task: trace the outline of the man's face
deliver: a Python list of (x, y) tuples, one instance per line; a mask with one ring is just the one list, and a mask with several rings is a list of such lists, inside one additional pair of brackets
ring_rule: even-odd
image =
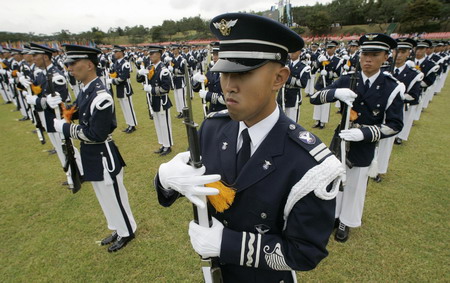
[(336, 48), (337, 47), (329, 47), (331, 48), (327, 48), (326, 51), (328, 55), (329, 56), (333, 56), (335, 54)]
[(351, 54), (353, 54), (358, 50), (358, 46), (350, 46), (349, 50)]
[(419, 59), (423, 58), (426, 54), (426, 48), (424, 47), (416, 47), (415, 51), (415, 55), (417, 59)]
[(360, 63), (362, 71), (364, 72), (366, 76), (371, 76), (378, 72), (383, 63), (388, 59), (388, 55), (387, 53), (383, 51), (378, 51), (380, 52), (362, 52), (360, 58)]
[(217, 62), (219, 58), (218, 53), (219, 52), (215, 51), (213, 53), (212, 59), (213, 57), (213, 62), (216, 63)]
[[(411, 51), (410, 49), (400, 48), (402, 49), (398, 49), (398, 51), (394, 51), (393, 55), (396, 60), (395, 64), (398, 66), (402, 66), (406, 61), (409, 56), (410, 56)], [(396, 52), (398, 52), (398, 55), (396, 55)]]
[(293, 53), (290, 53), (291, 60), (294, 61), (298, 59), (301, 53), (301, 50), (298, 51)]
[(32, 63), (33, 61), (33, 56), (29, 54), (27, 54), (23, 55), (23, 56), (26, 62), (27, 61), (28, 63)]
[(178, 56), (179, 54), (179, 49), (177, 48), (173, 48), (172, 51), (174, 55), (174, 56)]
[(114, 55), (115, 59), (120, 59), (124, 57), (124, 53), (120, 51), (116, 51), (115, 53), (114, 51)]
[(275, 96), (278, 90), (286, 81), (289, 74), (289, 69), (280, 65), (279, 63), (270, 62), (256, 69), (242, 73), (221, 73), (220, 81), (229, 113), (232, 119), (238, 121), (244, 121), (249, 128), (271, 114), (275, 110), (276, 104)]
[(318, 46), (317, 45), (313, 45), (312, 47), (311, 45), (311, 51), (314, 52), (318, 49)]
[(161, 54), (158, 52), (151, 52), (150, 55), (150, 59), (153, 65), (154, 64), (155, 64), (159, 62), (161, 58)]
[(90, 61), (88, 60), (78, 60), (74, 62), (70, 64), (69, 63), (68, 70), (75, 78), (75, 79), (83, 82), (86, 78), (88, 75), (89, 69), (89, 65)]
[(38, 68), (45, 69), (46, 65), (45, 57), (48, 57), (44, 54), (34, 54), (33, 56), (33, 60), (35, 64)]
[(23, 58), (21, 54), (14, 54), (14, 56), (13, 56), (15, 60), (19, 62), (22, 61), (22, 57)]
[(434, 51), (434, 47), (429, 47), (431, 48), (426, 48), (426, 53), (427, 55), (431, 55)]
[(5, 52), (4, 54), (4, 58), (9, 59), (11, 57), (11, 53), (9, 52)]

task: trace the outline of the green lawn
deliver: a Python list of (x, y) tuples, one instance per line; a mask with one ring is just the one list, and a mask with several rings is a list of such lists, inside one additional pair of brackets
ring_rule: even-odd
[[(84, 184), (82, 190), (75, 195), (60, 185), (65, 178), (55, 154), (50, 156), (44, 151), (51, 148), (50, 142), (41, 146), (36, 136), (30, 132), (34, 127), (28, 122), (16, 122), (20, 115), (12, 105), (0, 105), (0, 179), (1, 211), (0, 278), (4, 282), (201, 282), (200, 260), (191, 247), (187, 233), (187, 226), (192, 217), (192, 208), (186, 199), (180, 200), (170, 208), (162, 208), (158, 204), (152, 182), (159, 165), (187, 148), (185, 128), (172, 107), (174, 146), (174, 153), (163, 158), (152, 153), (158, 147), (153, 122), (149, 120), (145, 98), (141, 85), (133, 82), (135, 93), (133, 97), (139, 124), (136, 132), (130, 135), (121, 132), (126, 126), (118, 103), (117, 116), (119, 125), (114, 137), (126, 161), (125, 184), (128, 190), (131, 206), (138, 225), (137, 237), (124, 250), (111, 254), (94, 243), (110, 233), (106, 228), (105, 220), (90, 183)], [(369, 182), (362, 227), (351, 231), (349, 242), (342, 244), (330, 239), (328, 256), (314, 271), (297, 274), (301, 282), (450, 282), (449, 222), (450, 146), (450, 90), (445, 89), (434, 99), (412, 130), (410, 140), (394, 149), (388, 174), (382, 183)], [(323, 130), (312, 131), (328, 144), (339, 118), (333, 104), (330, 124)], [(306, 100), (302, 106), (300, 124), (311, 130), (312, 105)], [(196, 122), (201, 122), (202, 116), (199, 99), (197, 95), (194, 101)]]

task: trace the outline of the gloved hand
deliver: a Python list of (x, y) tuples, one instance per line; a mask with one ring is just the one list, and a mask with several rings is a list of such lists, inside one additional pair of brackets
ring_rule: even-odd
[(421, 87), (425, 88), (429, 86), (423, 81), (422, 80), (420, 84), (421, 86)]
[(305, 56), (308, 60), (309, 59), (311, 58), (311, 55), (308, 53), (306, 53)]
[(326, 56), (324, 55), (319, 55), (318, 60), (319, 62), (323, 62), (328, 60)]
[(334, 97), (345, 103), (351, 107), (353, 106), (352, 103), (355, 99), (357, 96), (358, 95), (351, 90), (352, 89), (346, 88), (339, 88), (335, 90), (335, 92)]
[(348, 60), (351, 58), (346, 54), (342, 56), (342, 59), (344, 60)]
[(416, 99), (410, 95), (406, 93), (404, 96), (405, 96), (405, 100), (408, 101), (412, 101)]
[(9, 79), (9, 84), (14, 84), (15, 82), (16, 81), (12, 78)]
[(192, 78), (193, 78), (193, 80), (199, 83), (203, 83), (206, 79), (206, 77), (199, 72), (195, 74), (194, 74)]
[(28, 94), (26, 97), (26, 102), (30, 105), (36, 105), (36, 101), (38, 97), (36, 96), (35, 96)]
[(348, 71), (349, 70), (349, 66), (346, 64), (345, 63), (343, 67), (344, 69), (344, 70)]
[(201, 89), (199, 92), (200, 99), (201, 97), (203, 100), (206, 96), (208, 91), (206, 90)]
[(215, 257), (220, 256), (220, 251), (221, 247), (222, 237), (224, 227), (222, 223), (217, 220), (216, 218), (212, 217), (212, 226), (209, 228), (203, 227), (197, 224), (193, 221), (190, 222), (188, 232), (190, 237), (191, 243), (195, 251), (204, 258)]
[(146, 76), (149, 72), (149, 70), (145, 68), (141, 68), (143, 69), (139, 69), (138, 74), (142, 76)]
[(187, 164), (190, 157), (190, 152), (183, 152), (176, 155), (173, 159), (166, 163), (161, 164), (159, 168), (159, 178), (162, 186), (166, 189), (172, 189), (182, 194), (200, 208), (206, 208), (206, 203), (198, 196), (211, 195), (215, 195), (219, 193), (218, 189), (207, 187), (203, 187), (203, 185), (218, 181), (222, 178), (217, 174), (207, 175), (203, 175), (207, 169), (203, 166), (200, 168), (195, 168), (192, 166)]
[(340, 138), (345, 140), (346, 141), (353, 141), (355, 142), (362, 141), (364, 138), (363, 132), (359, 129), (355, 128), (353, 128), (346, 130), (342, 130), (339, 134)]
[(174, 59), (172, 57), (168, 56), (167, 55), (164, 59), (164, 61), (166, 64), (172, 61)]
[(47, 97), (47, 103), (50, 107), (54, 109), (58, 107), (58, 106), (62, 101), (61, 97), (58, 92), (54, 93), (57, 95), (53, 96), (49, 95)]
[(170, 72), (173, 73), (173, 69), (174, 70), (173, 66), (170, 65), (167, 67)]
[(148, 93), (151, 93), (152, 89), (152, 86), (148, 84), (145, 84), (144, 87), (144, 91)]
[(404, 63), (407, 65), (411, 68), (415, 68), (416, 65), (414, 61), (410, 60), (408, 60)]
[(55, 118), (54, 119), (54, 127), (56, 131), (62, 133), (63, 131), (63, 126), (65, 123), (65, 121), (63, 120), (59, 120)]
[(28, 88), (31, 84), (31, 80), (25, 77), (26, 76), (22, 76), (19, 78), (19, 82), (26, 88)]
[(327, 76), (328, 72), (324, 69), (323, 70), (322, 69), (320, 73), (321, 75), (322, 76)]
[(1, 75), (5, 75), (7, 73), (5, 69), (0, 69), (0, 73)]

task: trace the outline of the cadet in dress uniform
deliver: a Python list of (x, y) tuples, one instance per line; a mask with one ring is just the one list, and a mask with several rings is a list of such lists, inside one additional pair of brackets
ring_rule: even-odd
[[(68, 94), (68, 90), (65, 77), (61, 71), (53, 65), (51, 59), (54, 49), (34, 43), (30, 43), (31, 51), (33, 54), (33, 60), (37, 67), (44, 70), (38, 74), (30, 84), (34, 95), (28, 94), (26, 98), (28, 104), (35, 105), (36, 110), (52, 144), (54, 147), (62, 165), (64, 168), (66, 159), (62, 149), (62, 144), (60, 135), (55, 130), (53, 124), (53, 119), (59, 119), (62, 117), (56, 117), (55, 109), (59, 109), (59, 105), (62, 101), (66, 101)], [(52, 85), (48, 85), (50, 79), (52, 81)], [(52, 89), (54, 92), (54, 96), (52, 96)]]
[[(225, 101), (220, 83), (220, 72), (213, 72), (209, 69), (205, 75), (201, 75), (201, 73), (196, 73), (193, 77), (194, 84), (192, 89), (196, 92), (199, 92), (199, 96), (207, 102), (209, 102), (208, 113), (213, 112), (217, 112), (226, 109)], [(219, 59), (218, 55), (220, 47), (219, 46), (219, 42), (212, 42), (213, 60), (214, 65)], [(206, 80), (205, 89), (201, 89), (202, 85)]]
[(117, 126), (113, 97), (108, 93), (96, 72), (98, 61), (97, 55), (101, 52), (99, 49), (75, 45), (66, 45), (67, 58), (64, 62), (69, 65), (69, 70), (77, 80), (81, 81), (83, 85), (77, 98), (75, 104), (78, 109), (72, 118), (79, 120), (79, 124), (67, 123), (62, 120), (53, 120), (56, 131), (63, 133), (66, 138), (80, 139), (80, 151), (84, 174), (84, 180), (92, 183), (95, 193), (106, 218), (108, 229), (114, 231), (100, 242), (102, 246), (112, 244), (108, 248), (108, 252), (114, 252), (119, 250), (135, 237), (136, 225), (129, 203), (126, 189), (123, 182), (124, 168), (125, 164), (116, 145), (112, 139), (112, 133)]
[(350, 57), (348, 62), (347, 63), (348, 67), (349, 65), (349, 70), (347, 71), (353, 71), (353, 73), (356, 69), (357, 64), (359, 60), (359, 41), (357, 40), (351, 40), (348, 45), (348, 56)]
[(24, 62), (23, 60), (22, 49), (11, 48), (11, 54), (13, 59), (11, 62), (11, 77), (12, 79), (10, 85), (15, 95), (17, 103), (18, 103), (18, 107), (23, 117), (17, 120), (21, 121), (25, 121), (30, 119), (28, 115), (27, 108), (28, 106), (22, 93), (22, 89), (18, 86), (19, 82), (19, 78), (21, 75)]
[(301, 88), (305, 88), (311, 76), (310, 74), (311, 68), (303, 63), (300, 57), (302, 52), (301, 49), (289, 54), (291, 61), (288, 65), (290, 71), (290, 75), (284, 87), (284, 102), (282, 102), (281, 101), (283, 88), (278, 95), (280, 105), (284, 103), (284, 107), (286, 116), (296, 122), (300, 119), (300, 106), (302, 103), (302, 97)]
[(357, 117), (353, 122), (350, 129), (341, 131), (340, 137), (349, 143), (350, 148), (347, 154), (348, 164), (346, 169), (347, 181), (343, 191), (338, 194), (335, 218), (339, 219), (339, 224), (335, 239), (344, 243), (349, 237), (349, 227), (355, 228), (361, 226), (361, 222), (367, 185), (369, 168), (374, 158), (376, 144), (380, 139), (393, 136), (400, 132), (403, 126), (403, 101), (404, 85), (400, 83), (389, 73), (380, 72), (380, 68), (387, 59), (389, 50), (398, 46), (395, 40), (384, 34), (366, 34), (359, 39), (361, 49), (360, 62), (362, 71), (357, 78), (357, 87), (355, 92), (350, 90), (350, 76), (346, 74), (329, 86), (311, 96), (311, 103), (316, 104), (329, 103), (338, 99), (348, 104), (352, 105)]
[[(160, 148), (154, 152), (163, 156), (169, 154), (173, 145), (173, 141), (171, 121), (170, 110), (172, 104), (169, 98), (168, 94), (172, 85), (170, 73), (161, 60), (161, 56), (164, 48), (158, 45), (152, 45), (148, 47), (152, 64), (150, 70), (144, 69), (139, 70), (137, 78), (139, 82), (144, 83), (144, 89), (149, 97), (150, 105), (153, 111), (155, 127)], [(147, 82), (144, 78), (147, 77)]]
[[(193, 247), (202, 257), (219, 257), (224, 282), (262, 283), (267, 282), (296, 282), (295, 270), (312, 270), (327, 254), (326, 246), (333, 227), (335, 203), (334, 198), (338, 181), (334, 182), (343, 171), (342, 165), (318, 138), (288, 118), (279, 108), (276, 102), (276, 95), (289, 77), (289, 68), (285, 66), (288, 54), (301, 48), (304, 43), (300, 36), (281, 24), (265, 17), (241, 13), (231, 13), (218, 16), (211, 20), (210, 29), (220, 41), (219, 61), (210, 69), (221, 73), (221, 84), (226, 100), (228, 111), (216, 112), (203, 122), (200, 134), (201, 155), (204, 167), (196, 169), (186, 164), (189, 158), (189, 152), (181, 153), (169, 162), (161, 165), (155, 181), (160, 203), (168, 207), (180, 196), (180, 192), (201, 206), (206, 204), (195, 201), (197, 185), (220, 180), (236, 189), (236, 196), (230, 208), (222, 213), (216, 213), (210, 206), (210, 211), (214, 217), (212, 228), (206, 228), (190, 222), (189, 233)], [(215, 189), (202, 188), (208, 193), (218, 193)], [(182, 178), (185, 185), (177, 185)], [(334, 187), (331, 192), (326, 188)]]
[(124, 115), (125, 121), (128, 126), (123, 132), (127, 133), (131, 133), (135, 131), (137, 124), (137, 120), (133, 105), (132, 97), (133, 91), (130, 81), (130, 77), (131, 65), (124, 57), (125, 47), (115, 45), (113, 50), (116, 60), (113, 65), (113, 73), (110, 75), (113, 79), (107, 79), (107, 84), (111, 84), (116, 85), (116, 89), (117, 97), (121, 106)]
[(404, 84), (405, 88), (403, 114), (403, 123), (404, 125), (402, 131), (395, 137), (391, 137), (380, 140), (378, 147), (378, 157), (377, 155), (378, 173), (374, 181), (381, 182), (381, 174), (386, 174), (388, 169), (389, 161), (393, 146), (394, 140), (398, 142), (400, 136), (407, 138), (412, 125), (413, 119), (412, 112), (409, 105), (417, 105), (420, 94), (420, 83), (423, 77), (422, 73), (414, 68), (412, 68), (408, 65), (407, 61), (413, 48), (417, 45), (413, 39), (407, 38), (396, 39), (398, 45), (396, 50), (394, 50), (395, 66), (393, 70), (394, 77), (400, 82)]
[[(342, 60), (335, 55), (336, 49), (338, 45), (337, 41), (332, 40), (326, 43), (326, 53), (319, 56), (317, 60), (320, 71), (320, 76), (317, 80), (315, 87), (316, 90), (320, 90), (329, 85), (334, 81), (334, 79), (339, 77), (341, 73), (342, 65)], [(329, 121), (330, 103), (326, 103), (321, 105), (315, 105), (314, 108), (313, 119), (317, 121), (313, 128), (323, 129), (325, 125)]]
[(4, 101), (5, 104), (9, 104), (12, 103), (7, 90), (8, 89), (6, 83), (7, 66), (4, 62), (5, 59), (4, 52), (5, 47), (4, 49), (1, 45), (0, 48), (0, 92)]
[[(180, 48), (181, 46), (177, 44), (172, 44), (173, 59), (169, 61), (171, 61), (174, 75), (173, 77), (174, 91), (175, 104), (177, 113), (178, 113), (177, 118), (181, 118), (183, 117), (182, 113), (182, 109), (185, 107), (186, 103), (185, 101), (186, 97), (185, 85), (184, 76), (184, 66), (185, 62), (184, 58), (180, 53)], [(172, 58), (171, 56), (166, 58)]]

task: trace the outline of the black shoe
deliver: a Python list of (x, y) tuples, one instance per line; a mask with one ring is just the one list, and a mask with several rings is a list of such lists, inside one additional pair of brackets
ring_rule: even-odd
[(102, 240), (100, 244), (103, 246), (106, 245), (110, 244), (117, 240), (118, 236), (116, 231), (113, 231), (112, 234), (106, 237)]
[(49, 155), (52, 155), (57, 153), (55, 149), (51, 149), (53, 150), (48, 150)]
[(154, 119), (152, 114), (151, 116), (150, 114), (150, 120), (153, 120)]
[(126, 130), (126, 133), (130, 134), (131, 133), (135, 131), (136, 131), (136, 130), (135, 126), (130, 126), (127, 132)]
[(316, 128), (320, 127), (321, 124), (318, 120), (316, 124), (312, 126), (312, 128)]
[(398, 145), (401, 145), (402, 143), (402, 139), (398, 138), (395, 138), (394, 143)]
[(171, 148), (169, 147), (165, 148), (163, 148), (163, 151), (159, 154), (162, 156), (164, 156), (170, 153), (171, 152)]
[(127, 133), (128, 133), (128, 132), (131, 127), (132, 126), (129, 126), (125, 129), (121, 131)]
[(156, 154), (161, 154), (163, 152), (164, 148), (163, 146), (159, 148), (159, 149), (153, 152)]
[(374, 178), (373, 179), (376, 183), (380, 183), (382, 180), (381, 176), (379, 175), (381, 174), (376, 174), (378, 175)]
[(320, 123), (319, 128), (319, 129), (323, 129), (325, 126), (325, 124), (324, 123)]
[(344, 224), (341, 222), (339, 222), (339, 225), (336, 232), (335, 236), (335, 240), (339, 242), (345, 242), (348, 240), (349, 234), (349, 227)]
[(69, 186), (69, 185), (67, 181), (63, 181), (65, 182), (62, 182), (62, 186)]
[(175, 117), (180, 119), (183, 118), (183, 114), (181, 113), (180, 113)]
[(29, 120), (29, 118), (25, 116), (22, 118), (17, 120), (20, 121), (25, 121)]
[(337, 229), (339, 225), (340, 221), (339, 218), (335, 218), (334, 227), (334, 229)]
[(133, 233), (132, 235), (131, 235), (127, 237), (122, 237), (118, 236), (116, 241), (108, 248), (108, 252), (115, 252), (123, 248), (124, 247), (135, 237)]

